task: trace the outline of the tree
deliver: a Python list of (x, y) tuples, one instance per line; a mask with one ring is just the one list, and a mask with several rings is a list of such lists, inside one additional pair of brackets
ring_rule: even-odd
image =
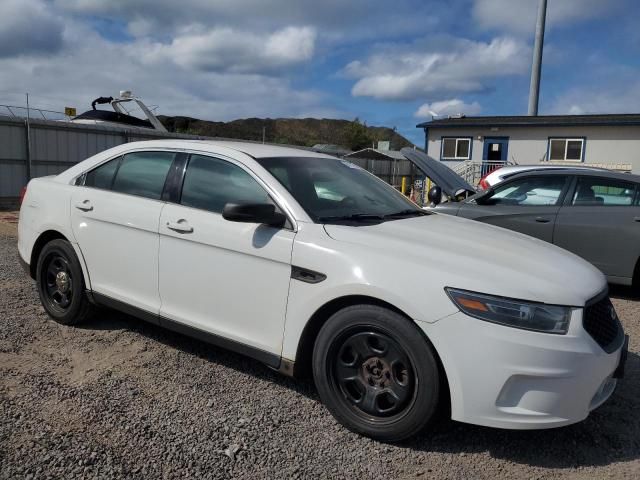
[(356, 117), (353, 122), (350, 122), (346, 128), (345, 136), (347, 144), (346, 146), (353, 150), (360, 150), (371, 146), (372, 138), (366, 125), (360, 122), (360, 120)]

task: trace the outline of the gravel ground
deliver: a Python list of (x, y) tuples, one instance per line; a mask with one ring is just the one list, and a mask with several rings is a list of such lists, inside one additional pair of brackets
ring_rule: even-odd
[(445, 421), (431, 432), (399, 445), (385, 445), (351, 433), (337, 424), (319, 401), (311, 382), (283, 378), (257, 362), (163, 330), (130, 317), (107, 311), (82, 328), (65, 327), (50, 321), (39, 304), (33, 283), (22, 272), (17, 259), (15, 224), (0, 221), (0, 397), (0, 478), (477, 478), (640, 478), (640, 302), (623, 290), (614, 290), (615, 304), (631, 340), (626, 377), (610, 400), (582, 423), (561, 429), (532, 432), (504, 431)]

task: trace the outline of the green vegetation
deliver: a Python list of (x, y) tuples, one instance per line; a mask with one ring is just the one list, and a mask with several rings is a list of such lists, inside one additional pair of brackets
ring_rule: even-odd
[(406, 146), (414, 146), (407, 139), (400, 135), (393, 129), (386, 127), (370, 127), (356, 118), (354, 121), (330, 119), (292, 119), (288, 118), (278, 119), (263, 119), (253, 118), (236, 120), (228, 122), (215, 122), (186, 117), (173, 117), (159, 116), (161, 121), (169, 131), (196, 135), (257, 141), (262, 141), (264, 129), (266, 143), (278, 143), (310, 147), (316, 144), (333, 144), (343, 146), (349, 149), (356, 150), (376, 145), (378, 141), (391, 141), (391, 148), (396, 150)]

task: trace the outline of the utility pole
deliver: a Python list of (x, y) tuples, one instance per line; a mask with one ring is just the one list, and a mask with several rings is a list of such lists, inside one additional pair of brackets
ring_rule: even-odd
[(539, 3), (535, 34), (535, 40), (532, 64), (530, 88), (528, 108), (528, 116), (538, 116), (538, 110), (540, 83), (544, 38), (547, 4), (547, 0), (540, 0)]

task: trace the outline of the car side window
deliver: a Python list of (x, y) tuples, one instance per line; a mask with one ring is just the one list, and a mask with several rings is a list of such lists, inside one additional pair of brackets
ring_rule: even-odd
[(136, 152), (125, 155), (116, 173), (113, 183), (112, 190), (116, 192), (145, 197), (152, 199), (160, 199), (162, 194), (166, 178), (172, 163), (176, 154), (172, 152)]
[(566, 177), (553, 175), (544, 177), (531, 177), (515, 180), (504, 185), (495, 187), (494, 193), (489, 199), (491, 204), (504, 205), (537, 206), (552, 206), (558, 204), (562, 192), (566, 183)]
[(191, 155), (185, 174), (180, 204), (217, 213), (221, 213), (226, 203), (272, 203), (267, 193), (250, 174), (241, 168), (226, 161), (203, 155)]
[(575, 191), (572, 198), (572, 205), (577, 206), (632, 206), (634, 203), (634, 198), (636, 194), (636, 184), (622, 180), (585, 177), (579, 177), (577, 183)]
[(111, 189), (112, 184), (115, 172), (116, 172), (122, 157), (117, 158), (107, 162), (92, 170), (85, 175), (84, 182), (84, 186), (89, 187), (108, 190)]

